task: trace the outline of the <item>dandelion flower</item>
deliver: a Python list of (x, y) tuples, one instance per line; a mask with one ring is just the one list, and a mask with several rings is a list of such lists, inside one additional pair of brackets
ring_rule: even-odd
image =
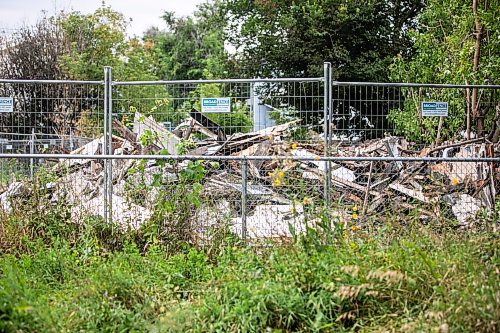
[(297, 149), (297, 145), (298, 144), (294, 143), (291, 145), (292, 149), (295, 149), (293, 150)]
[(274, 180), (273, 185), (274, 186), (280, 186), (281, 184), (281, 180), (278, 178)]
[(304, 197), (303, 201), (303, 205), (309, 205), (307, 204), (311, 203), (311, 199), (307, 197)]
[(279, 171), (277, 175), (279, 178), (283, 178), (284, 176), (284, 172), (283, 171)]
[(451, 181), (452, 185), (456, 185), (460, 182), (459, 181), (458, 179), (454, 177)]
[(355, 206), (351, 209), (355, 212), (358, 210), (357, 206)]
[(356, 225), (352, 225), (354, 226), (351, 226), (351, 229), (354, 233), (354, 231), (358, 230), (358, 227)]
[(357, 219), (358, 217), (359, 216), (355, 213), (353, 213), (352, 216), (353, 219)]

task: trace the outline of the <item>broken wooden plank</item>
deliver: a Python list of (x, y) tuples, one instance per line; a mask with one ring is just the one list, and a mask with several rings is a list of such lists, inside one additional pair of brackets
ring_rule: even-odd
[(217, 140), (221, 143), (227, 140), (226, 135), (224, 131), (221, 126), (220, 126), (208, 118), (200, 112), (194, 108), (192, 108), (189, 114), (192, 118), (206, 129), (217, 135)]
[(152, 137), (152, 141), (160, 148), (163, 148), (167, 150), (169, 154), (176, 155), (176, 145), (180, 143), (181, 139), (172, 133), (165, 129), (162, 125), (157, 122), (151, 117), (146, 117), (138, 112), (135, 113), (133, 131), (136, 135), (137, 133), (137, 138), (141, 138), (149, 130)]
[(427, 156), (435, 152), (446, 149), (451, 148), (467, 145), (474, 143), (480, 142), (484, 142), (484, 138), (478, 138), (470, 140), (449, 144), (440, 146), (435, 148), (429, 149), (428, 148), (422, 151), (423, 153), (424, 154), (420, 156)]
[(390, 185), (389, 183), (389, 188), (399, 192), (415, 199), (427, 204), (433, 203), (437, 201), (436, 198), (431, 199), (426, 197), (421, 191), (413, 190), (406, 187), (401, 184), (397, 183), (391, 183)]
[(113, 129), (117, 131), (119, 135), (130, 142), (130, 143), (135, 144), (137, 139), (137, 134), (128, 128), (118, 120), (117, 119), (113, 119)]
[[(234, 156), (244, 157), (245, 156), (267, 156), (271, 147), (271, 140), (267, 140), (256, 144), (255, 144), (237, 153), (231, 154)], [(260, 178), (261, 176), (260, 170), (265, 160), (251, 160), (248, 164), (250, 172), (253, 177)]]

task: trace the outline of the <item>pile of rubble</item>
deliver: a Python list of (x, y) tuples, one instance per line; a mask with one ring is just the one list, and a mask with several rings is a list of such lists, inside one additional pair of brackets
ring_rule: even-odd
[[(246, 230), (249, 238), (290, 236), (290, 224), (298, 232), (304, 231), (306, 223), (314, 223), (314, 213), (310, 219), (306, 212), (317, 212), (311, 207), (323, 201), (324, 180), (327, 170), (331, 170), (332, 204), (340, 202), (356, 210), (356, 214), (341, 208), (333, 214), (343, 221), (355, 219), (362, 222), (364, 217), (390, 211), (402, 213), (418, 210), (421, 219), (454, 218), (462, 225), (467, 225), (482, 208), (487, 212), (494, 212), (500, 180), (500, 167), (498, 163), (474, 162), (429, 162), (345, 161), (332, 163), (311, 159), (324, 154), (324, 146), (319, 135), (313, 135), (308, 143), (294, 142), (292, 135), (296, 122), (279, 125), (256, 132), (227, 135), (222, 128), (194, 109), (189, 119), (170, 132), (150, 117), (136, 113), (132, 129), (127, 127), (117, 120), (113, 120), (113, 129), (118, 135), (113, 137), (113, 155), (141, 155), (159, 153), (177, 154), (181, 145), (186, 155), (205, 156), (292, 156), (293, 160), (249, 160), (246, 193)], [(188, 161), (171, 164), (150, 160), (143, 162), (140, 172), (130, 172), (138, 169), (139, 160), (127, 159), (112, 160), (112, 221), (124, 228), (136, 229), (153, 215), (155, 204), (162, 194), (161, 190), (179, 181), (179, 171), (188, 167)], [(192, 222), (202, 234), (207, 228), (223, 224), (240, 236), (242, 232), (242, 169), (240, 161), (225, 161), (209, 169), (202, 181), (202, 204), (192, 215)], [(104, 204), (104, 169), (102, 160), (84, 159), (60, 160), (52, 169), (59, 175), (58, 180), (47, 185), (50, 199), (54, 205), (63, 202), (71, 206), (72, 217), (76, 220), (88, 215), (102, 217)], [(331, 151), (332, 156), (355, 157), (397, 156), (424, 157), (500, 157), (500, 146), (486, 143), (480, 139), (421, 149), (396, 136), (349, 145), (334, 141)], [(0, 197), (0, 205), (7, 211), (11, 210), (10, 200), (16, 196), (26, 195), (26, 188), (14, 182)], [(104, 139), (99, 138), (72, 152), (72, 154), (93, 155), (102, 154)]]

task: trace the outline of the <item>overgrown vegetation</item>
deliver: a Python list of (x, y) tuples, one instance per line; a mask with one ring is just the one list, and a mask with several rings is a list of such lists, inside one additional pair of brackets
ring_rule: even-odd
[(201, 248), (185, 245), (172, 252), (172, 247), (153, 243), (145, 249), (134, 241), (136, 235), (117, 232), (97, 221), (83, 225), (67, 224), (56, 214), (49, 214), (34, 223), (20, 217), (1, 219), (0, 226), (2, 243), (0, 261), (0, 332), (80, 331), (99, 332), (131, 331), (174, 332), (230, 331), (251, 332), (259, 331), (306, 332), (372, 331), (439, 332), (495, 332), (500, 328), (498, 306), (499, 265), (498, 240), (492, 234), (452, 231), (442, 234), (429, 227), (410, 225), (404, 228), (389, 224), (383, 230), (373, 233), (326, 228), (319, 234), (312, 232), (286, 246), (266, 248), (241, 246), (235, 238), (224, 237), (219, 244)]
[[(439, 83), (448, 84), (497, 84), (500, 77), (500, 44), (500, 26), (497, 18), (500, 13), (500, 1), (468, 1), (456, 0), (444, 2), (439, 0), (426, 1), (425, 10), (418, 17), (418, 29), (408, 31), (413, 43), (414, 55), (410, 58), (399, 55), (395, 58), (390, 70), (390, 79), (395, 82)], [(464, 91), (445, 89), (428, 90), (418, 89), (409, 89), (403, 94), (406, 101), (403, 110), (391, 110), (389, 117), (398, 135), (404, 135), (408, 140), (429, 143), (435, 140), (439, 119), (435, 117), (424, 119), (420, 116), (420, 102), (427, 100), (449, 101), (451, 114), (443, 120), (441, 138), (452, 139), (457, 132), (465, 129), (467, 114), (470, 115), (471, 129), (480, 136), (486, 136), (492, 141), (498, 141), (498, 103), (495, 90), (468, 89)]]

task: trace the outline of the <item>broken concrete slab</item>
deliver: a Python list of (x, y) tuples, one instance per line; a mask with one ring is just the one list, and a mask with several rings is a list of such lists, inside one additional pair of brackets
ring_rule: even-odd
[(138, 140), (146, 134), (150, 134), (153, 142), (160, 148), (166, 149), (169, 154), (176, 155), (176, 145), (180, 143), (181, 139), (174, 134), (170, 132), (157, 122), (151, 116), (147, 117), (143, 115), (136, 111), (134, 118), (133, 131), (137, 136)]
[[(102, 153), (104, 144), (104, 137), (100, 137), (77, 149), (71, 152), (70, 154), (75, 155), (85, 155), (94, 156)], [(80, 165), (90, 163), (91, 159), (68, 159), (60, 161), (67, 167), (79, 164)]]
[[(124, 198), (113, 194), (112, 199), (112, 220), (114, 224), (118, 226), (123, 230), (136, 230), (152, 216), (152, 211), (148, 209), (129, 202)], [(73, 206), (71, 209), (71, 216), (76, 221), (82, 221), (85, 217), (94, 216), (98, 216), (104, 218), (104, 198), (101, 192), (101, 194), (87, 201), (82, 201), (78, 204)]]
[(5, 192), (0, 195), (0, 206), (5, 213), (12, 213), (12, 206), (11, 199), (20, 197), (28, 195), (31, 191), (28, 185), (23, 182), (17, 181), (10, 184), (7, 188)]
[(57, 181), (52, 198), (52, 202), (63, 202), (71, 205), (75, 205), (89, 197), (98, 193), (102, 184), (103, 177), (102, 173), (97, 176), (93, 176), (87, 173), (86, 169), (80, 169), (75, 172), (66, 174)]
[(463, 226), (468, 225), (482, 207), (480, 199), (476, 199), (471, 196), (467, 194), (455, 194), (453, 195), (446, 195), (446, 199), (448, 203), (452, 205), (452, 211), (459, 223)]
[[(290, 227), (294, 229), (296, 234), (304, 233), (306, 229), (304, 213), (302, 205), (274, 205), (265, 204), (261, 205), (257, 205), (252, 215), (249, 215), (246, 220), (247, 232), (248, 239), (265, 238), (270, 238), (291, 237)], [(231, 219), (232, 223), (230, 230), (234, 233), (240, 236), (242, 235), (242, 219), (239, 217)]]

